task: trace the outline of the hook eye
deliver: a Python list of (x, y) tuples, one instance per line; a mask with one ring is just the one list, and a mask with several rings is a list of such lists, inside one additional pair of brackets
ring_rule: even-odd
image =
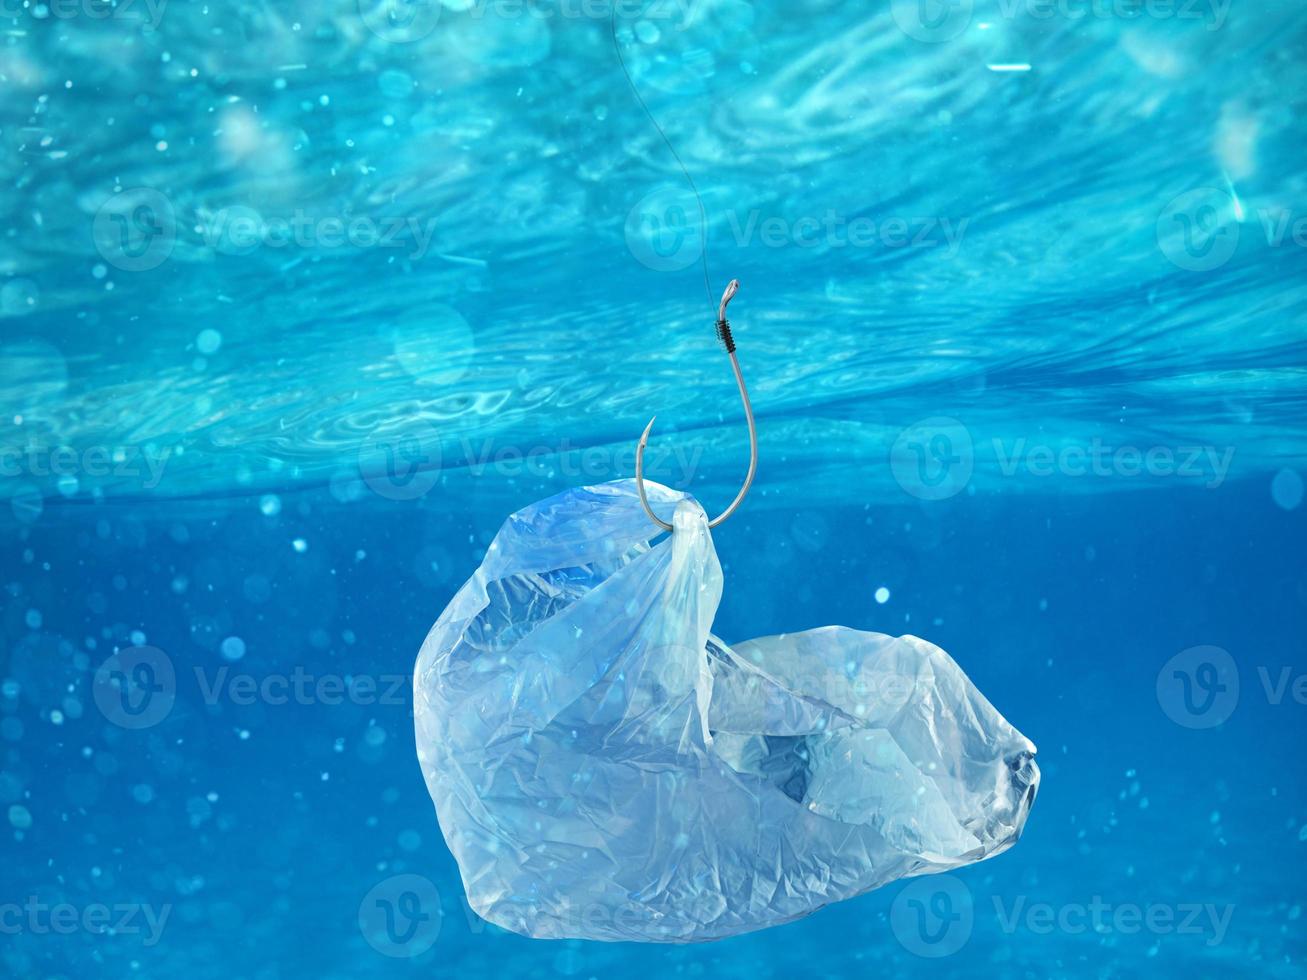
[(739, 290), (740, 284), (738, 279), (732, 279), (728, 284), (724, 292), (719, 305), (718, 316), (719, 321), (725, 320), (726, 316), (726, 308)]

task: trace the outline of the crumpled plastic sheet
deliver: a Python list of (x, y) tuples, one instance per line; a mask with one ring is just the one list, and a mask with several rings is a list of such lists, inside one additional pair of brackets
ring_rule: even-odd
[(703, 509), (687, 495), (647, 482), (651, 505), (676, 530), (651, 547), (660, 532), (641, 510), (632, 480), (570, 490), (511, 515), (488, 550), (482, 565), (440, 616), (420, 651), (415, 678), (417, 751), (445, 839), (459, 864), (470, 907), (495, 925), (529, 937), (670, 942), (707, 941), (783, 923), (903, 877), (956, 869), (1002, 852), (1020, 836), (1039, 782), (1034, 745), (1003, 719), (944, 651), (915, 636), (894, 637), (833, 626), (728, 645), (710, 632), (723, 585)]

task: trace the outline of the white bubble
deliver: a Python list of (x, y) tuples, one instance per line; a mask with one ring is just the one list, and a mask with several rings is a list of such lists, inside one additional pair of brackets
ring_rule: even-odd
[(32, 825), (32, 817), (27, 808), (19, 804), (13, 804), (8, 811), (8, 817), (11, 824), (15, 829), (22, 830), (29, 829)]
[(1272, 480), (1271, 493), (1276, 504), (1287, 512), (1295, 509), (1301, 504), (1304, 493), (1304, 486), (1302, 478), (1295, 470), (1284, 468), (1279, 471)]
[(195, 343), (197, 349), (201, 354), (208, 355), (215, 353), (222, 345), (222, 336), (220, 332), (212, 328), (206, 328), (197, 335)]
[(223, 640), (220, 647), (221, 655), (226, 659), (230, 661), (237, 661), (243, 658), (247, 649), (244, 642), (241, 638), (234, 636), (229, 636)]
[(282, 506), (280, 498), (272, 493), (261, 497), (259, 503), (261, 513), (270, 517), (275, 516), (280, 513)]
[(302, 553), (306, 552), (308, 548), (308, 544), (306, 540), (302, 538), (297, 538), (292, 541), (292, 548), (298, 553)]
[(875, 601), (879, 604), (885, 604), (889, 599), (891, 594), (889, 589), (881, 585), (875, 592), (874, 595)]

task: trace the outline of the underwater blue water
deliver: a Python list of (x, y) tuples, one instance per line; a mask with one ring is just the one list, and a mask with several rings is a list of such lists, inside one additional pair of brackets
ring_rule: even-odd
[[(510, 511), (567, 487), (631, 476), (637, 435), (654, 412), (650, 476), (723, 508), (743, 475), (748, 445), (729, 366), (711, 334), (716, 295), (705, 295), (697, 199), (622, 77), (605, 0), (328, 0), (213, 4), (160, 0), (12, 2), (0, 16), (0, 859), (0, 974), (17, 977), (699, 976), (1146, 977), (1304, 976), (1307, 867), (1307, 602), (1303, 478), (1307, 471), (1307, 8), (1274, 0), (805, 0), (659, 0), (617, 4), (616, 40), (633, 80), (703, 195), (712, 290), (741, 279), (731, 318), (759, 424), (759, 478), (741, 510), (713, 533), (727, 581), (715, 632), (727, 640), (833, 624), (923, 636), (947, 650), (1003, 715), (1037, 744), (1043, 779), (1023, 840), (991, 862), (886, 887), (779, 928), (695, 947), (533, 941), (498, 931), (469, 913), (415, 758), (410, 674), (422, 639)], [(113, 677), (141, 685), (124, 702)]]

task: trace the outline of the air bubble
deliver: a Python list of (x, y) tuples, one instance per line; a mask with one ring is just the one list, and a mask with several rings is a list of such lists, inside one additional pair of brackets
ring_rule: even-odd
[(196, 348), (201, 354), (210, 355), (218, 351), (222, 343), (222, 336), (220, 332), (211, 328), (206, 328), (197, 335), (195, 342)]
[(246, 645), (240, 637), (230, 636), (223, 640), (220, 646), (220, 651), (223, 658), (233, 662), (238, 661), (244, 657), (246, 650)]

